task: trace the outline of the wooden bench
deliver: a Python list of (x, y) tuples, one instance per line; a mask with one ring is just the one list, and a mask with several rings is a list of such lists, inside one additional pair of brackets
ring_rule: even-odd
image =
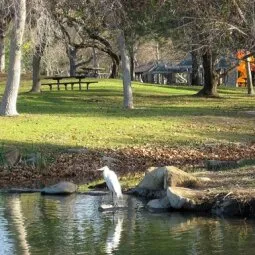
[(79, 85), (79, 90), (82, 90), (82, 84), (86, 84), (86, 89), (88, 92), (89, 86), (89, 85), (94, 83), (98, 83), (98, 81), (84, 81), (80, 82), (76, 81), (75, 82), (71, 82), (65, 81), (67, 82), (51, 83), (42, 83), (41, 86), (49, 86), (50, 90), (52, 90), (52, 86), (55, 86), (56, 85), (58, 90), (60, 90), (60, 86), (64, 85), (65, 86), (65, 90), (67, 90), (67, 86), (70, 85), (71, 85), (71, 90), (73, 90), (75, 84)]

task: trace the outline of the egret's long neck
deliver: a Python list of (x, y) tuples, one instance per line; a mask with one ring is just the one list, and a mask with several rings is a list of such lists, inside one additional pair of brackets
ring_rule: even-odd
[(104, 180), (107, 176), (109, 171), (110, 170), (106, 169), (103, 171), (103, 174)]

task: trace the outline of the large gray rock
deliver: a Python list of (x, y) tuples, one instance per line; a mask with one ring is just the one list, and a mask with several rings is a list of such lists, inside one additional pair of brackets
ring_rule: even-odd
[(164, 197), (160, 199), (154, 199), (148, 202), (147, 205), (148, 210), (152, 212), (165, 212), (170, 211), (171, 207), (169, 200), (167, 196)]
[(77, 190), (77, 185), (74, 184), (70, 182), (58, 182), (60, 183), (47, 187), (45, 187), (41, 192), (42, 194), (55, 195), (68, 195), (76, 192)]
[(171, 207), (176, 209), (180, 209), (196, 211), (207, 211), (211, 209), (214, 202), (214, 199), (210, 199), (210, 197), (207, 192), (207, 191), (194, 190), (186, 188), (178, 187), (169, 187), (167, 190), (167, 196), (169, 200)]
[(200, 179), (199, 179), (191, 174), (184, 171), (173, 166), (166, 166), (165, 169), (166, 169), (164, 181), (164, 187), (166, 190), (169, 186), (172, 187), (184, 187), (189, 188), (198, 186), (200, 183)]
[(164, 180), (166, 169), (166, 167), (158, 167), (160, 168), (154, 167), (152, 167), (148, 169), (146, 174), (142, 181), (138, 184), (138, 188), (146, 189), (151, 190), (160, 190), (164, 188)]
[(183, 196), (181, 192), (176, 191), (176, 189), (174, 188), (169, 187), (167, 190), (167, 197), (169, 201), (171, 207), (175, 209), (178, 209), (190, 207), (194, 206), (194, 202), (188, 198)]
[(139, 183), (138, 188), (141, 188), (151, 190), (160, 190), (165, 189), (165, 190), (170, 186), (191, 187), (193, 187), (200, 183), (199, 179), (194, 176), (179, 169), (173, 166), (165, 166), (163, 167), (152, 167), (148, 169), (146, 174), (142, 181)]

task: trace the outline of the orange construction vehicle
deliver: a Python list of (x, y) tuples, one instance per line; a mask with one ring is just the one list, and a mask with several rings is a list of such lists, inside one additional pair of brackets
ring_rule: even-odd
[[(237, 80), (236, 82), (238, 87), (243, 87), (247, 85), (247, 76), (246, 65), (245, 61), (249, 61), (250, 62), (251, 70), (252, 73), (255, 74), (255, 60), (254, 56), (252, 56), (245, 60), (242, 60), (242, 58), (248, 54), (250, 53), (244, 50), (238, 50), (236, 55), (239, 60), (239, 65), (237, 66), (238, 76)], [(253, 75), (252, 75), (253, 77), (255, 76)]]

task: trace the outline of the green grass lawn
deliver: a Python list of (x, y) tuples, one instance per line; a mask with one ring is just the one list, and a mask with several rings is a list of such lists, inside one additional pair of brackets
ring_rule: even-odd
[[(221, 98), (217, 99), (207, 98), (198, 98), (192, 96), (201, 88), (197, 87), (173, 86), (153, 86), (134, 82), (133, 86), (135, 110), (124, 110), (122, 106), (122, 84), (120, 80), (100, 80), (98, 84), (90, 84), (90, 91), (72, 91), (58, 90), (49, 91), (48, 87), (44, 87), (42, 93), (38, 94), (25, 93), (30, 89), (31, 81), (22, 81), (17, 106), (20, 117), (0, 117), (0, 141), (5, 144), (14, 144), (27, 147), (43, 147), (47, 149), (57, 149), (76, 146), (84, 146), (90, 148), (117, 148), (131, 146), (174, 146), (197, 145), (205, 143), (255, 142), (255, 117), (244, 113), (244, 111), (255, 111), (255, 98), (247, 96), (246, 88), (227, 88), (223, 87), (219, 89)], [(0, 99), (3, 93), (5, 82), (0, 81)]]

